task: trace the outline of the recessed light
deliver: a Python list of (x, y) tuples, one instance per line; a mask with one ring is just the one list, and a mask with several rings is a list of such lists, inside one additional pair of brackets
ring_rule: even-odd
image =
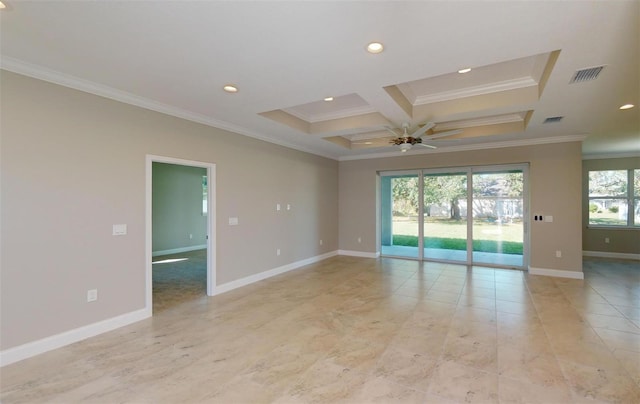
[(632, 104), (626, 104), (619, 107), (620, 110), (624, 110), (633, 108), (636, 105)]
[(334, 98), (332, 97), (327, 97), (323, 99), (325, 100), (323, 101), (329, 102), (334, 100)]
[(235, 93), (238, 92), (238, 88), (236, 86), (232, 85), (226, 85), (223, 87), (224, 91), (231, 93)]
[(458, 73), (463, 74), (467, 73), (471, 71), (471, 68), (466, 68), (458, 70)]
[(370, 53), (374, 54), (381, 53), (384, 49), (384, 47), (382, 43), (376, 42), (372, 42), (367, 45), (367, 51)]

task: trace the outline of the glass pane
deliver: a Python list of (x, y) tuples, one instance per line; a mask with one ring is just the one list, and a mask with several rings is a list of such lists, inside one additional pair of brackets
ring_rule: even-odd
[(523, 223), (524, 201), (523, 195), (524, 183), (524, 176), (522, 172), (499, 172), (495, 173), (479, 173), (473, 175), (473, 204), (472, 208), (473, 222), (473, 263), (487, 263), (511, 266), (523, 266), (523, 244), (524, 240)]
[(639, 197), (640, 197), (640, 169), (635, 169), (633, 173), (634, 192), (634, 196)]
[(418, 258), (418, 239), (419, 229), (418, 225), (419, 193), (418, 174), (414, 175), (392, 176), (381, 177), (381, 253), (385, 255)]
[(634, 225), (636, 226), (640, 226), (640, 199), (635, 199), (635, 201), (634, 206), (635, 204), (634, 213)]
[(627, 192), (628, 178), (627, 170), (610, 170), (606, 171), (589, 171), (589, 197), (610, 196), (626, 196)]
[(441, 174), (425, 175), (424, 180), (424, 257), (428, 259), (463, 261), (467, 261), (467, 177), (465, 173), (454, 173), (450, 174)]
[(627, 226), (627, 203), (625, 199), (598, 198), (589, 200), (589, 225), (595, 225), (622, 226)]

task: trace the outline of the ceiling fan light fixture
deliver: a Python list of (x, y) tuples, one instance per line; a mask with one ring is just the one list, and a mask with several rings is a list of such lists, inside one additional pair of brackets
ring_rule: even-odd
[(238, 92), (238, 88), (236, 86), (229, 84), (228, 84), (223, 87), (223, 90), (229, 93), (234, 93)]
[(381, 53), (384, 49), (384, 47), (382, 43), (378, 42), (372, 42), (368, 44), (366, 48), (369, 53), (376, 54)]
[(625, 110), (630, 109), (635, 107), (635, 105), (633, 104), (625, 104), (619, 107), (620, 110)]
[(469, 68), (465, 68), (458, 70), (459, 75), (460, 74), (464, 74), (469, 72), (473, 69)]
[(412, 145), (409, 143), (404, 143), (399, 145), (401, 152), (403, 152), (404, 153), (412, 148)]

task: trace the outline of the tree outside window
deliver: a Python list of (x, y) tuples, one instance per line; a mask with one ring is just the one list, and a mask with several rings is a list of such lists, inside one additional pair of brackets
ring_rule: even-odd
[(596, 226), (640, 226), (640, 169), (630, 169), (628, 170), (609, 170), (589, 171), (589, 225)]

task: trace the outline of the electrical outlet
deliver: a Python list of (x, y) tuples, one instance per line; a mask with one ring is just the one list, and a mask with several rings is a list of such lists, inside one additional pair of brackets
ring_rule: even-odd
[(361, 243), (362, 241), (361, 237), (358, 237), (357, 240), (358, 243)]
[(279, 256), (280, 256), (281, 252), (281, 250), (279, 249), (276, 250), (276, 255)]
[(561, 250), (556, 250), (556, 256), (557, 258), (561, 258), (562, 257), (562, 253)]
[(324, 240), (320, 239), (319, 243), (322, 247), (323, 243), (323, 241)]
[(98, 300), (98, 293), (97, 289), (92, 289), (87, 291), (87, 302), (92, 302)]
[(609, 242), (610, 244), (610, 238), (608, 237), (607, 236), (604, 240), (604, 242), (608, 244)]
[(189, 234), (189, 239), (193, 239), (193, 234)]

